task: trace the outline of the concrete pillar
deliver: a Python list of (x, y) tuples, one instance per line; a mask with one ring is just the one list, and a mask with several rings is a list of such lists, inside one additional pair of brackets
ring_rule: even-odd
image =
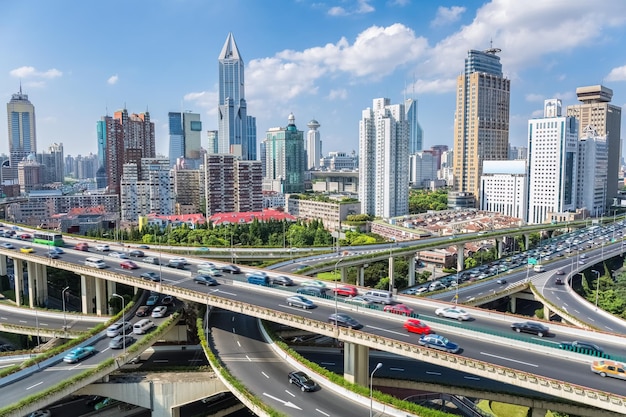
[(459, 272), (463, 271), (464, 267), (464, 248), (465, 244), (464, 243), (460, 243), (456, 245), (457, 251), (457, 272)]
[(347, 281), (347, 267), (342, 266), (339, 268), (340, 276), (340, 282), (342, 283), (346, 283)]
[(14, 259), (14, 283), (15, 291), (16, 303), (19, 307), (22, 303), (22, 299), (23, 295), (22, 293), (24, 288), (23, 271), (23, 261), (19, 259)]
[(91, 276), (81, 275), (81, 292), (82, 314), (93, 314), (93, 301), (92, 301), (95, 296), (95, 278)]
[(367, 346), (345, 342), (344, 345), (344, 377), (347, 381), (368, 387), (369, 349)]
[(47, 270), (46, 265), (42, 264), (36, 264), (38, 269), (37, 278), (37, 295), (39, 304), (42, 305), (48, 306), (48, 297)]
[(26, 262), (27, 268), (28, 292), (28, 304), (30, 308), (38, 307), (38, 299), (37, 295), (38, 287), (37, 289), (38, 274), (38, 270), (37, 266), (34, 262), (28, 261)]
[(388, 265), (389, 272), (389, 281), (390, 291), (394, 291), (393, 290), (395, 286), (394, 277), (394, 260), (393, 256), (389, 256), (389, 267)]
[(496, 241), (497, 257), (498, 259), (503, 257), (503, 239), (501, 238), (497, 238), (495, 239)]
[(536, 407), (532, 407), (531, 410), (531, 417), (545, 417), (547, 413), (547, 409), (544, 409)]
[(408, 285), (409, 287), (415, 285), (415, 259), (413, 256), (409, 256), (407, 260), (408, 264)]
[(510, 309), (511, 313), (516, 313), (516, 303), (517, 297), (513, 294), (512, 294), (508, 297), (510, 297)]
[[(107, 299), (110, 299), (112, 295), (113, 294), (117, 292), (116, 287), (116, 282), (107, 280), (105, 280), (106, 284), (107, 295)], [(139, 288), (135, 287), (135, 292)]]
[(527, 251), (529, 250), (530, 236), (530, 234), (524, 234), (524, 250)]
[(365, 268), (369, 265), (365, 264), (359, 267), (358, 268), (358, 285), (362, 287), (364, 286), (364, 274)]
[(544, 318), (544, 319), (548, 321), (550, 320), (551, 312), (550, 308), (548, 304), (543, 304)]
[(97, 316), (108, 315), (108, 300), (106, 292), (105, 282), (106, 280), (98, 278), (94, 278), (95, 282), (96, 311)]
[(7, 275), (7, 256), (3, 255), (0, 255), (0, 275), (4, 276)]

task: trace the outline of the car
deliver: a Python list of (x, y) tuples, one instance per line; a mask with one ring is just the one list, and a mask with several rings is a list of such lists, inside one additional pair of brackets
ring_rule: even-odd
[(129, 252), (129, 256), (134, 257), (144, 257), (144, 252), (140, 250), (133, 250)]
[(10, 243), (6, 242), (0, 244), (1, 247), (7, 249), (15, 249), (15, 246)]
[(218, 269), (214, 267), (210, 267), (212, 268), (204, 268), (200, 269), (200, 267), (198, 271), (201, 275), (209, 275), (213, 277), (221, 277), (222, 275), (221, 270)]
[(435, 310), (435, 314), (440, 317), (455, 319), (461, 321), (466, 321), (471, 319), (471, 316), (464, 310), (460, 308), (454, 307), (447, 307), (445, 308), (439, 308)]
[(105, 251), (105, 252), (110, 250), (110, 249), (109, 245), (105, 244), (99, 244), (95, 247), (97, 251)]
[(59, 248), (60, 247), (52, 246), (54, 247), (49, 247), (51, 248), (47, 251), (50, 253), (63, 254), (65, 253), (63, 249)]
[(215, 264), (211, 262), (202, 262), (197, 265), (198, 269), (216, 268)]
[(347, 299), (346, 302), (356, 304), (367, 306), (370, 306), (374, 304), (372, 301), (362, 296), (355, 296)]
[(69, 353), (64, 356), (63, 361), (67, 363), (76, 363), (86, 358), (95, 354), (97, 352), (93, 346), (85, 346), (83, 347), (79, 347), (72, 349)]
[(3, 344), (1, 345), (0, 346), (0, 352), (11, 352), (15, 351), (15, 347), (9, 344)]
[(32, 239), (32, 236), (30, 234), (24, 233), (25, 234), (21, 234), (19, 237), (20, 240), (28, 240)]
[(108, 255), (115, 258), (124, 259), (128, 259), (128, 255), (122, 252), (112, 251), (114, 252), (110, 252)]
[(293, 371), (288, 374), (288, 379), (290, 384), (293, 384), (300, 388), (304, 392), (309, 391), (313, 391), (317, 389), (317, 384), (305, 373), (301, 371)]
[(311, 287), (326, 288), (326, 283), (322, 281), (318, 280), (307, 280), (309, 281), (305, 281), (300, 284), (302, 286)]
[(503, 285), (507, 283), (507, 280), (503, 278), (499, 278), (501, 279), (497, 279), (496, 282), (498, 284)]
[(156, 265), (160, 265), (160, 261), (158, 257), (144, 257), (142, 260), (142, 262), (151, 264)]
[(597, 361), (593, 361), (590, 366), (591, 371), (603, 377), (611, 377), (619, 379), (626, 379), (626, 366), (622, 363), (609, 360), (599, 360)]
[(595, 344), (591, 342), (576, 340), (571, 342), (562, 342), (559, 344), (559, 348), (563, 349), (597, 356), (601, 356), (604, 352), (602, 348)]
[(136, 311), (135, 315), (138, 317), (143, 317), (148, 316), (151, 312), (151, 307), (149, 306), (143, 305), (145, 306), (140, 306)]
[(167, 264), (168, 267), (178, 269), (186, 269), (186, 263), (178, 260), (169, 260)]
[(411, 319), (406, 320), (403, 326), (407, 331), (411, 333), (424, 334), (429, 334), (433, 332), (430, 327), (424, 323), (417, 319)]
[(20, 252), (25, 253), (33, 253), (34, 251), (34, 249), (30, 246), (25, 246), (20, 248)]
[(585, 261), (581, 259), (578, 263), (581, 265), (585, 265), (587, 263)]
[(123, 269), (127, 269), (131, 270), (138, 269), (139, 267), (137, 264), (132, 261), (125, 261), (120, 263), (120, 267)]
[(407, 316), (410, 316), (414, 314), (414, 310), (404, 304), (396, 304), (394, 305), (386, 305), (383, 309), (383, 311), (391, 313), (396, 314)]
[(356, 287), (344, 285), (332, 289), (333, 292), (337, 295), (351, 297), (353, 297), (358, 295), (358, 291)]
[(138, 248), (141, 249), (150, 249), (150, 247), (146, 245), (139, 245)]
[(74, 247), (75, 250), (84, 251), (88, 251), (89, 249), (89, 245), (85, 242), (78, 242)]
[(185, 259), (187, 258), (181, 257), (174, 257), (176, 258), (171, 258), (170, 261), (176, 262), (180, 262), (186, 265), (190, 263)]
[(305, 297), (300, 295), (295, 295), (287, 298), (286, 301), (289, 306), (293, 306), (298, 307), (305, 309), (315, 308), (316, 306), (312, 301)]
[(86, 400), (84, 404), (88, 407), (92, 407), (99, 402), (101, 402), (104, 398), (104, 397), (97, 395), (93, 396), (91, 396)]
[(42, 409), (33, 412), (27, 415), (27, 417), (51, 417), (52, 415), (51, 411), (47, 409)]
[(120, 335), (124, 333), (132, 333), (132, 323), (128, 322), (129, 321), (123, 322), (120, 321), (113, 324), (108, 327), (106, 333), (107, 337), (115, 337)]
[(563, 285), (565, 284), (564, 280), (560, 277), (557, 277), (555, 280), (555, 284), (558, 285)]
[(113, 338), (109, 341), (109, 348), (114, 349), (121, 349), (125, 347), (127, 347), (131, 345), (135, 342), (135, 338), (131, 336), (128, 334), (124, 335), (119, 335)]
[(45, 256), (51, 259), (59, 259), (60, 257), (61, 256), (57, 253), (48, 251)]
[(143, 279), (150, 280), (155, 282), (159, 282), (162, 280), (161, 279), (160, 275), (155, 272), (149, 271), (151, 272), (145, 272), (140, 274), (140, 277)]
[(564, 271), (561, 269), (557, 269), (555, 273), (557, 275), (564, 275)]
[(290, 278), (286, 276), (282, 275), (272, 277), (271, 282), (275, 285), (290, 286), (294, 285), (294, 281)]
[(153, 309), (151, 313), (151, 317), (156, 318), (161, 318), (166, 316), (167, 315), (168, 307), (164, 305), (159, 305)]
[(231, 264), (227, 265), (225, 265), (220, 268), (222, 272), (224, 272), (234, 274), (240, 274), (241, 272), (240, 268), (235, 265)]
[(450, 341), (446, 338), (440, 335), (432, 334), (422, 335), (418, 341), (418, 344), (425, 347), (441, 350), (450, 353), (459, 353), (460, 349), (459, 345)]
[(193, 281), (199, 284), (203, 284), (209, 286), (213, 286), (218, 285), (218, 282), (212, 276), (206, 275), (196, 275), (193, 279)]
[(150, 296), (149, 296), (146, 302), (146, 305), (149, 306), (153, 306), (157, 304), (159, 300), (159, 295), (152, 295)]
[(95, 411), (102, 409), (112, 406), (120, 402), (121, 401), (108, 397), (96, 404), (95, 403), (94, 410), (97, 410)]
[(355, 319), (348, 315), (344, 313), (333, 313), (328, 318), (328, 322), (341, 327), (347, 327), (351, 329), (359, 329), (364, 326)]
[(512, 323), (511, 328), (518, 333), (522, 332), (535, 334), (540, 337), (548, 335), (549, 331), (548, 327), (540, 323), (528, 321), (526, 322)]

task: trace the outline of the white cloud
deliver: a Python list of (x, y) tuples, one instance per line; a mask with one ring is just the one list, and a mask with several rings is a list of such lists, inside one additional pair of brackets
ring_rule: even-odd
[(14, 77), (23, 79), (32, 78), (38, 78), (51, 79), (59, 77), (63, 75), (61, 71), (53, 68), (45, 71), (37, 71), (34, 67), (30, 66), (23, 66), (18, 68), (17, 68), (10, 71), (10, 75)]
[(209, 91), (193, 92), (185, 94), (183, 98), (185, 101), (193, 103), (195, 107), (196, 106), (201, 109), (204, 109), (205, 114), (213, 117), (217, 117), (217, 109), (218, 97), (217, 86), (214, 91)]
[(348, 14), (344, 8), (338, 6), (334, 6), (336, 7), (333, 7), (328, 10), (328, 14), (331, 16), (344, 16)]
[(531, 113), (531, 117), (534, 118), (539, 118), (543, 117), (544, 113), (544, 109), (539, 109), (541, 110), (535, 110)]
[(107, 83), (111, 85), (113, 85), (117, 83), (119, 79), (118, 75), (116, 74), (108, 78)]
[(405, 89), (404, 93), (408, 94), (412, 94), (414, 92), (421, 94), (429, 93), (433, 93), (440, 94), (452, 92), (456, 89), (456, 79), (452, 78), (447, 79), (438, 79), (426, 80), (420, 79), (413, 83)]
[(531, 102), (543, 102), (544, 100), (544, 95), (532, 93), (528, 93), (530, 94), (526, 94), (525, 99), (526, 101)]
[(348, 93), (346, 89), (332, 89), (328, 95), (327, 98), (332, 101), (339, 99), (340, 100), (344, 100), (348, 97)]
[(459, 6), (445, 7), (439, 6), (437, 12), (435, 19), (431, 23), (431, 27), (441, 26), (458, 21), (467, 8)]
[(328, 10), (328, 15), (333, 16), (344, 16), (356, 14), (365, 14), (374, 12), (375, 8), (369, 4), (369, 0), (357, 0), (355, 5), (348, 9), (340, 6), (336, 6), (332, 7)]
[(36, 81), (32, 80), (34, 81), (27, 81), (22, 83), (24, 87), (31, 88), (42, 88), (45, 86), (45, 82), (43, 81)]
[(610, 72), (605, 78), (606, 81), (626, 81), (626, 65), (623, 66), (614, 68), (613, 68)]
[(403, 7), (409, 4), (410, 4), (411, 0), (390, 0), (388, 3), (392, 6), (398, 6)]

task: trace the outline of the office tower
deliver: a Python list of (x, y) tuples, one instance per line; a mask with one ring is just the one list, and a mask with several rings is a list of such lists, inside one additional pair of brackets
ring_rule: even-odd
[(43, 165), (44, 169), (43, 183), (48, 183), (63, 182), (64, 178), (64, 166), (63, 145), (55, 143), (48, 147), (48, 152), (44, 152), (40, 154), (37, 154), (38, 161)]
[(409, 155), (414, 154), (423, 149), (423, 130), (418, 121), (418, 104), (417, 100), (411, 99), (406, 99), (405, 102), (406, 117), (409, 127)]
[(437, 168), (438, 171), (441, 167), (441, 157), (443, 153), (448, 151), (448, 149), (449, 149), (447, 145), (435, 145), (431, 147), (429, 151), (432, 152), (436, 160)]
[(322, 156), (322, 143), (320, 137), (320, 133), (317, 129), (321, 126), (317, 121), (313, 119), (306, 126), (310, 129), (307, 133), (306, 146), (306, 170), (314, 170), (319, 169), (320, 165), (320, 160)]
[(137, 222), (140, 216), (151, 214), (170, 215), (174, 214), (175, 202), (173, 175), (169, 167), (169, 159), (142, 158), (139, 164), (132, 162), (123, 164), (123, 172), (120, 182), (120, 198), (121, 220), (128, 222)]
[(575, 117), (561, 115), (561, 101), (557, 99), (551, 99), (544, 102), (544, 118), (529, 120), (528, 127), (529, 140), (528, 175), (529, 182), (528, 213), (526, 221), (530, 224), (540, 224), (547, 220), (550, 214), (576, 210), (576, 185), (578, 157), (578, 123)]
[(170, 136), (169, 151), (170, 167), (176, 166), (176, 159), (181, 157), (185, 159), (187, 168), (192, 169), (198, 169), (201, 162), (200, 155), (202, 126), (200, 118), (200, 114), (188, 112), (168, 112), (169, 136)]
[(582, 129), (583, 133), (578, 143), (578, 164), (577, 187), (577, 208), (581, 209), (583, 208), (590, 212), (593, 216), (603, 216), (606, 212), (605, 204), (607, 191), (608, 169), (608, 162), (609, 156), (607, 139), (606, 135), (600, 136), (592, 126), (588, 125)]
[(36, 140), (35, 109), (33, 105), (28, 99), (28, 95), (22, 93), (21, 85), (18, 93), (12, 95), (11, 99), (7, 105), (7, 119), (9, 146), (9, 162), (8, 169), (3, 169), (3, 181), (8, 180), (17, 180), (17, 164), (31, 154), (36, 154), (37, 149)]
[(522, 220), (526, 219), (527, 203), (527, 188), (528, 184), (525, 160), (503, 161), (483, 161), (483, 173), (481, 177), (480, 206), (480, 210), (499, 213), (503, 215), (518, 218)]
[(207, 153), (211, 154), (216, 153), (218, 153), (218, 131), (214, 130), (211, 130), (207, 131)]
[(404, 104), (391, 104), (389, 98), (378, 98), (373, 100), (373, 107), (363, 110), (359, 127), (359, 197), (361, 204), (361, 212), (379, 217), (390, 218), (408, 214), (409, 175), (409, 128), (406, 119)]
[(248, 123), (252, 123), (247, 114), (247, 106), (245, 98), (244, 81), (244, 63), (231, 32), (229, 34), (218, 58), (219, 66), (219, 77), (218, 88), (219, 92), (218, 115), (218, 153), (235, 155), (245, 160), (250, 160), (252, 155), (256, 154), (256, 130), (253, 135), (248, 128)]
[[(613, 204), (613, 199), (617, 196), (621, 149), (621, 107), (610, 104), (613, 94), (612, 90), (601, 85), (581, 87), (576, 89), (577, 96), (581, 104), (567, 106), (567, 115), (576, 117), (581, 130), (588, 126), (592, 127), (599, 136), (606, 136), (608, 150), (608, 162), (607, 193), (605, 197), (605, 205), (607, 209)], [(581, 138), (584, 131), (580, 131)]]
[(248, 157), (243, 159), (252, 160), (257, 160), (257, 136), (256, 117), (248, 115), (247, 118), (247, 139), (248, 143), (247, 147), (248, 153)]
[(35, 154), (30, 154), (17, 164), (18, 183), (20, 187), (20, 192), (23, 196), (34, 190), (41, 189), (44, 182), (44, 166), (38, 162)]
[(264, 182), (274, 184), (270, 187), (264, 187), (266, 189), (271, 188), (272, 191), (276, 191), (284, 193), (299, 193), (304, 192), (304, 173), (305, 169), (304, 142), (304, 132), (297, 130), (294, 114), (290, 113), (288, 117), (288, 124), (285, 128), (279, 127), (269, 129), (266, 134), (265, 144), (266, 160), (266, 173)]
[(457, 78), (457, 92), (454, 131), (454, 191), (473, 194), (477, 201), (478, 197), (483, 160), (506, 160), (508, 155), (510, 80), (504, 78), (497, 47), (484, 51), (470, 50), (465, 61), (465, 72)]
[(416, 188), (424, 188), (424, 182), (433, 181), (437, 179), (437, 160), (440, 159), (434, 152), (426, 151), (420, 151), (422, 152), (417, 152), (409, 156), (409, 181), (410, 185)]
[(509, 151), (509, 159), (512, 160), (527, 160), (528, 150), (526, 147), (520, 146), (510, 146)]
[(235, 176), (234, 172), (236, 156), (228, 154), (206, 154), (204, 163), (205, 177), (205, 191), (206, 213), (207, 217), (216, 213), (235, 212), (234, 188)]

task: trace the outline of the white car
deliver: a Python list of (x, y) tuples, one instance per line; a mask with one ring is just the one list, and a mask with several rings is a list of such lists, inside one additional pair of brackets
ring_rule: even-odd
[(447, 307), (445, 308), (440, 308), (436, 309), (435, 314), (440, 317), (455, 319), (461, 321), (466, 321), (471, 319), (471, 316), (464, 310), (460, 308), (454, 307)]
[(170, 262), (175, 263), (182, 263), (186, 265), (190, 263), (185, 259), (187, 258), (181, 257), (177, 257), (170, 259), (169, 263)]
[(128, 334), (132, 333), (132, 323), (128, 322), (124, 322), (124, 323), (120, 321), (113, 324), (108, 327), (106, 333), (107, 337), (115, 337), (124, 334)]
[[(198, 269), (205, 269), (212, 268), (216, 268), (215, 264), (214, 264), (211, 262), (203, 262), (198, 264)], [(180, 259), (185, 259), (183, 258), (182, 258)]]
[(10, 243), (4, 243), (0, 244), (0, 246), (1, 246), (6, 249), (15, 249), (15, 247)]
[(110, 251), (109, 256), (121, 259), (128, 259), (128, 257), (125, 253), (119, 252), (111, 252)]
[(322, 282), (324, 281), (314, 280), (309, 280), (301, 283), (301, 286), (313, 287), (322, 288), (326, 288), (326, 283)]
[(162, 305), (156, 307), (152, 310), (151, 317), (156, 318), (161, 318), (166, 316), (167, 310), (167, 306)]
[(99, 244), (95, 247), (97, 251), (109, 251), (110, 249), (109, 245), (105, 244)]

